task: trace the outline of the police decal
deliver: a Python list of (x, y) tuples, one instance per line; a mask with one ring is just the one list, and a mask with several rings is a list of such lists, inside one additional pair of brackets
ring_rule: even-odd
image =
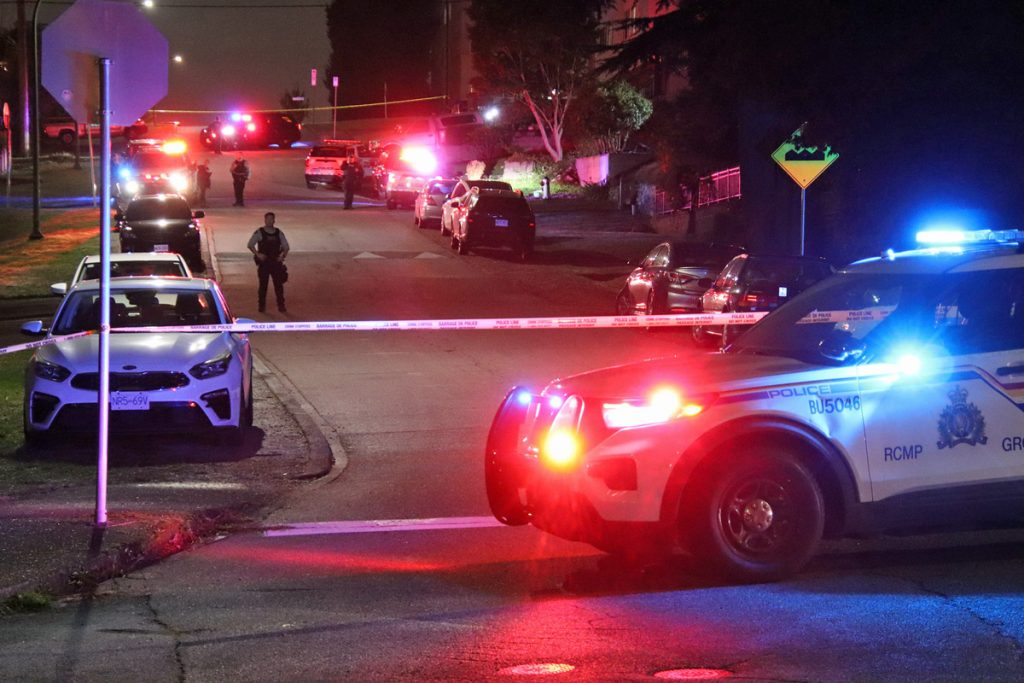
[(973, 403), (967, 403), (968, 392), (958, 385), (947, 394), (950, 399), (951, 403), (943, 409), (938, 422), (939, 439), (937, 443), (938, 449), (951, 448), (961, 444), (974, 445), (986, 445), (987, 439), (985, 432), (985, 420), (979, 408)]

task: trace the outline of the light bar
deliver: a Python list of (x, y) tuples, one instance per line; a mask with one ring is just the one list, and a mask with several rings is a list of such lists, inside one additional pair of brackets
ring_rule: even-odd
[(1024, 241), (1024, 230), (986, 230), (930, 229), (921, 231), (916, 234), (916, 240), (919, 244), (928, 245), (959, 245), (986, 242), (1011, 242)]

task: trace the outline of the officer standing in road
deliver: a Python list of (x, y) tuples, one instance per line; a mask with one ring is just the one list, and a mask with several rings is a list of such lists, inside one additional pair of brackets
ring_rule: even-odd
[(250, 176), (250, 169), (243, 155), (240, 152), (231, 166), (231, 173), (233, 181), (235, 198), (234, 206), (244, 206), (244, 191), (245, 185)]
[(214, 121), (209, 128), (213, 131), (214, 137), (214, 150), (215, 154), (220, 155), (222, 154), (223, 139), (223, 125), (219, 116), (216, 116)]
[(363, 173), (361, 165), (354, 156), (350, 156), (343, 166), (343, 186), (345, 194), (344, 206), (343, 208), (347, 210), (352, 209), (353, 197), (356, 190), (360, 185)]
[(198, 205), (205, 206), (207, 190), (211, 187), (212, 172), (209, 165), (209, 160), (207, 159), (196, 167), (196, 185), (198, 193)]
[(287, 272), (284, 261), (289, 251), (289, 244), (283, 232), (275, 226), (275, 213), (267, 212), (264, 217), (264, 225), (254, 231), (247, 244), (247, 248), (253, 253), (258, 275), (258, 304), (259, 312), (265, 312), (268, 279), (272, 279), (278, 310), (286, 313), (284, 293), (284, 284), (287, 279)]

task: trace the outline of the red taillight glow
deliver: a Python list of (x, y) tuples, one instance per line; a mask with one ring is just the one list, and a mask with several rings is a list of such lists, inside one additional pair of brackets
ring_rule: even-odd
[(162, 148), (163, 152), (169, 155), (177, 155), (184, 154), (187, 150), (187, 144), (182, 140), (169, 140), (163, 144)]
[(254, 123), (248, 123), (246, 127), (247, 131), (252, 132), (256, 130), (256, 124)]

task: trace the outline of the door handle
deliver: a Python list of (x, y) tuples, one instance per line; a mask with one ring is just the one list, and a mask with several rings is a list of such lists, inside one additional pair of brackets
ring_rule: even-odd
[(1006, 376), (1011, 375), (1024, 374), (1024, 363), (1019, 363), (996, 368), (996, 376)]

